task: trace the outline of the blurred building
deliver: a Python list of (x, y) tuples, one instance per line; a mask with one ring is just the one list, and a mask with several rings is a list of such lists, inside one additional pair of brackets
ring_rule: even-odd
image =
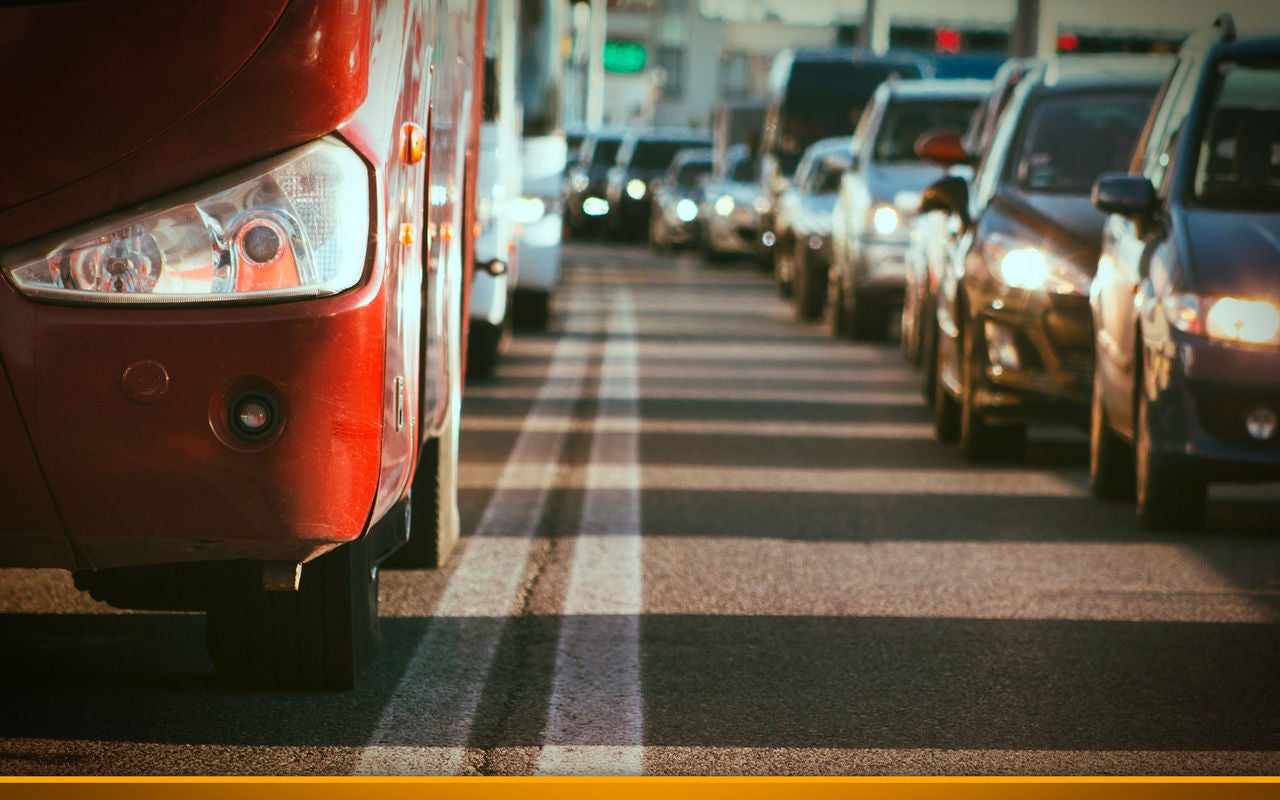
[(604, 120), (606, 124), (651, 124), (708, 127), (719, 102), (762, 95), (769, 64), (779, 49), (795, 46), (866, 46), (876, 51), (911, 50), (933, 54), (939, 63), (939, 75), (980, 74), (1010, 54), (1019, 8), (1032, 10), (1031, 51), (1040, 55), (1062, 52), (1131, 52), (1172, 51), (1190, 31), (1209, 25), (1220, 11), (1232, 11), (1243, 30), (1277, 26), (1276, 0), (1224, 0), (1219, 4), (1194, 0), (1040, 0), (1033, 2), (1014, 0), (607, 0), (607, 47), (638, 45), (643, 51), (643, 68), (633, 72), (614, 72), (605, 58)]

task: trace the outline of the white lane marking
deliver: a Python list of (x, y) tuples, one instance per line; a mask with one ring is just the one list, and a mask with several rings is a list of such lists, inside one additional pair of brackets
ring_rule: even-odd
[[(701, 465), (648, 465), (644, 469), (644, 489), (649, 490), (827, 493), (891, 495), (996, 495), (1014, 497), (1045, 497), (1086, 498), (1085, 484), (1051, 472), (1013, 469), (1005, 470), (905, 469), (890, 468), (819, 469)], [(592, 478), (595, 489), (628, 489), (632, 478), (626, 464), (597, 465)], [(587, 487), (588, 471), (582, 468), (568, 468), (557, 473), (554, 484), (556, 489), (582, 489)], [(461, 488), (475, 488), (491, 485), (491, 471), (479, 467), (464, 478)], [(516, 469), (512, 477), (514, 487), (529, 483), (519, 474), (526, 469), (535, 477), (542, 468), (532, 463)]]
[[(638, 456), (638, 357), (635, 339), (636, 321), (629, 293), (624, 288), (616, 293), (602, 367), (597, 431), (593, 437), (582, 516), (575, 544), (573, 565), (565, 599), (545, 737), (536, 773), (546, 775), (640, 775), (643, 771), (643, 706), (640, 659), (640, 615), (642, 608), (640, 513), (641, 474)], [(606, 436), (605, 420), (613, 421)]]
[[(690, 435), (750, 437), (932, 440), (934, 436), (932, 425), (928, 423), (889, 423), (867, 422), (830, 423), (781, 420), (755, 420), (747, 421), (656, 419), (647, 418), (640, 420), (641, 435)], [(531, 416), (521, 420), (506, 416), (472, 414), (464, 425), (464, 431), (487, 432), (519, 431), (526, 428), (540, 429), (544, 422)], [(587, 432), (596, 426), (608, 433), (620, 432), (623, 426), (633, 424), (628, 420), (615, 422), (610, 420), (574, 420), (574, 432)], [(559, 419), (546, 420), (546, 428), (561, 424)]]
[[(689, 401), (706, 400), (718, 403), (743, 402), (776, 403), (831, 403), (846, 406), (888, 405), (912, 408), (920, 403), (919, 390), (874, 392), (853, 390), (845, 391), (825, 389), (798, 389), (786, 390), (721, 387), (688, 386), (684, 387), (653, 387), (642, 391), (641, 397), (646, 400), (659, 401)], [(510, 400), (527, 399), (534, 395), (535, 389), (519, 386), (494, 386), (475, 392), (475, 396), (495, 400)]]
[[(564, 441), (571, 427), (573, 405), (583, 392), (587, 361), (576, 356), (580, 346), (562, 337), (548, 370), (545, 395), (538, 398), (532, 411), (542, 422), (537, 430), (523, 429), (501, 475), (489, 475), (489, 485), (497, 488), (476, 529), (468, 541), (424, 638), (418, 645), (393, 696), (360, 759), (354, 774), (399, 775), (455, 775), (461, 771), (473, 720), (508, 618), (517, 610), (534, 535), (555, 479)], [(466, 479), (466, 468), (459, 484), (475, 485)]]

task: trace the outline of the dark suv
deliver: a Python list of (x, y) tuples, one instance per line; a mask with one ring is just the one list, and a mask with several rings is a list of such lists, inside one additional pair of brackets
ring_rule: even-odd
[(1092, 189), (1095, 206), (1109, 213), (1090, 299), (1096, 335), (1089, 486), (1099, 499), (1124, 499), (1136, 494), (1138, 520), (1146, 527), (1199, 528), (1205, 520), (1207, 481), (1273, 479), (1280, 474), (1280, 220), (1280, 36), (1238, 37), (1232, 19), (1224, 14), (1212, 29), (1188, 38), (1150, 119), (1128, 172), (1103, 175)]
[(1088, 292), (1097, 261), (1104, 216), (1091, 206), (1089, 192), (1098, 175), (1128, 164), (1157, 91), (1172, 67), (1172, 58), (1143, 55), (1061, 57), (1038, 67), (1021, 81), (999, 123), (992, 144), (971, 182), (954, 174), (930, 186), (922, 197), (921, 210), (942, 209), (954, 217), (960, 234), (954, 257), (945, 263), (936, 295), (937, 355), (935, 386), (935, 429), (940, 440), (958, 439), (968, 459), (1015, 458), (1023, 453), (1027, 423), (1051, 417), (1086, 423), (1093, 368)]

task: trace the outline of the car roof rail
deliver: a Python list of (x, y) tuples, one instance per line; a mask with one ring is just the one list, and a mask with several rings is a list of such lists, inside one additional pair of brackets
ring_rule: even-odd
[(1236, 26), (1232, 14), (1225, 12), (1217, 17), (1214, 23), (1215, 27), (1219, 28), (1219, 35), (1222, 42), (1226, 43), (1230, 43), (1236, 40), (1237, 36)]

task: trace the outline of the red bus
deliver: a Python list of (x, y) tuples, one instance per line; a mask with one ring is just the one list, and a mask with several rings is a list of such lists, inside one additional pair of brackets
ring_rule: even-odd
[(0, 566), (63, 568), (92, 596), (120, 607), (206, 611), (209, 653), (221, 674), (245, 684), (317, 688), (350, 687), (376, 650), (378, 566), (391, 555), (412, 567), (439, 564), (457, 537), (456, 471), (465, 309), (471, 254), (469, 197), (478, 132), (485, 2), (450, 0), (115, 0), (111, 3), (0, 5), (4, 75), (0, 103), (10, 116), (0, 152)]

